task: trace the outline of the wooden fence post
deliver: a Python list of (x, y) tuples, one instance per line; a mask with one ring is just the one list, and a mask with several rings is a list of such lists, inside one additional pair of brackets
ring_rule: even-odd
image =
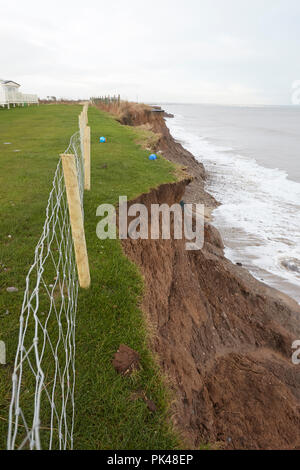
[(82, 117), (81, 112), (78, 117), (78, 121), (80, 133), (81, 136), (82, 128)]
[(84, 116), (84, 121), (86, 127), (88, 123), (88, 103), (85, 103), (83, 107), (83, 111), (82, 112)]
[(84, 111), (82, 111), (79, 116), (79, 125), (82, 132), (84, 128), (86, 126), (86, 122), (85, 115)]
[(70, 218), (76, 261), (80, 287), (85, 288), (90, 287), (90, 278), (89, 263), (88, 259), (82, 212), (76, 164), (74, 155), (70, 154), (61, 154), (65, 182)]
[(90, 190), (91, 184), (91, 176), (90, 145), (90, 128), (91, 127), (87, 126), (84, 129), (84, 189), (89, 190)]
[(0, 364), (5, 365), (6, 365), (6, 346), (4, 342), (5, 341), (0, 341)]

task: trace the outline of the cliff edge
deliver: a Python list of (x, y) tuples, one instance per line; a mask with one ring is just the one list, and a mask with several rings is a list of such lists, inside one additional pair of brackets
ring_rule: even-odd
[[(205, 225), (205, 241), (203, 249), (198, 251), (185, 251), (185, 240), (122, 240), (123, 250), (130, 259), (139, 266), (145, 281), (145, 292), (142, 306), (147, 318), (151, 334), (151, 345), (165, 374), (169, 379), (175, 398), (173, 405), (173, 422), (189, 447), (196, 448), (208, 442), (212, 447), (231, 449), (300, 449), (300, 367), (292, 364), (292, 342), (300, 337), (300, 309), (297, 303), (285, 295), (254, 279), (244, 268), (234, 265), (224, 257), (222, 240), (218, 231), (207, 221)], [(160, 136), (155, 151), (161, 150), (165, 158), (184, 166), (193, 179), (164, 185), (130, 202), (143, 202), (149, 208), (152, 203), (165, 203), (172, 204), (179, 201), (204, 203), (209, 210), (219, 204), (205, 190), (205, 171), (203, 166), (171, 136), (161, 113), (152, 113), (148, 107), (139, 106), (133, 113), (127, 110), (118, 120), (127, 125), (147, 125)]]

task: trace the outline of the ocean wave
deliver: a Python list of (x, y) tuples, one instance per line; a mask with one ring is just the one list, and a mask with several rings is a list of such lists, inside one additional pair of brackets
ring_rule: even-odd
[[(294, 286), (294, 297), (300, 302), (300, 184), (288, 179), (287, 173), (276, 168), (267, 168), (258, 164), (255, 159), (243, 156), (232, 148), (215, 145), (206, 138), (187, 131), (182, 124), (183, 118), (176, 117), (167, 121), (171, 134), (178, 140), (200, 161), (204, 164), (207, 172), (207, 189), (222, 204), (214, 212), (214, 223), (220, 231), (227, 247), (225, 255), (234, 262), (242, 262), (254, 268), (253, 274), (260, 279), (265, 271), (277, 277), (272, 280), (272, 276), (268, 276), (268, 283), (278, 288), (278, 277)], [(286, 283), (282, 284), (282, 291), (286, 290)], [(291, 295), (291, 288), (287, 291)]]

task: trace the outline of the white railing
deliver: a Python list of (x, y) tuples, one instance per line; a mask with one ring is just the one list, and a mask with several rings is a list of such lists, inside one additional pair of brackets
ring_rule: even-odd
[(0, 95), (0, 105), (3, 106), (8, 106), (18, 104), (38, 104), (38, 95), (34, 94), (24, 94), (20, 92), (17, 91), (13, 93), (5, 93), (6, 96)]

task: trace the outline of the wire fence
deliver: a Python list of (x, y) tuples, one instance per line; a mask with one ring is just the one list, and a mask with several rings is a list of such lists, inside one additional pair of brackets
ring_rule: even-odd
[[(7, 448), (11, 450), (16, 449), (72, 449), (75, 406), (74, 396), (75, 382), (75, 332), (78, 292), (79, 286), (72, 236), (72, 232), (62, 163), (61, 158), (57, 165), (46, 210), (46, 217), (42, 234), (35, 250), (34, 261), (27, 274), (25, 292), (20, 316), (19, 337), (12, 378), (12, 395), (9, 412), (9, 418)], [(65, 153), (71, 153), (75, 156), (82, 212), (83, 212), (84, 168), (82, 146), (82, 134), (81, 130), (71, 137), (69, 146)]]

